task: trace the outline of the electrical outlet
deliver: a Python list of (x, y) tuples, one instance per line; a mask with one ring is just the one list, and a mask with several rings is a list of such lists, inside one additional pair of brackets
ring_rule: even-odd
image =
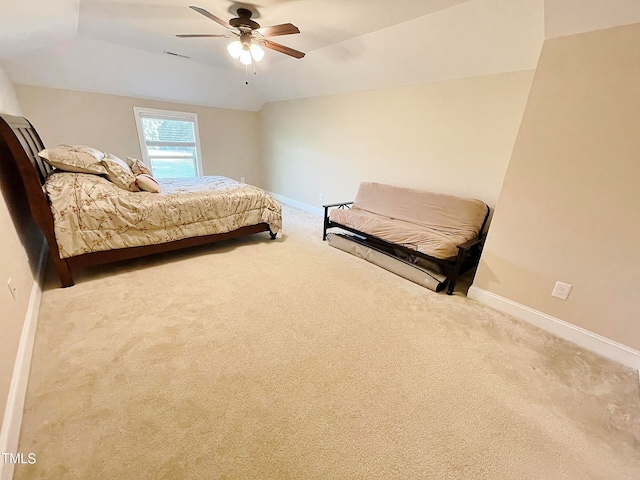
[(245, 183), (245, 177), (241, 177), (240, 180), (241, 183)]
[(12, 278), (9, 278), (7, 282), (7, 285), (14, 301), (16, 300), (17, 287), (16, 289), (12, 284)]
[(324, 200), (324, 195), (323, 193), (319, 193), (319, 200), (322, 201)]
[(559, 298), (563, 300), (567, 300), (567, 298), (572, 288), (572, 285), (565, 283), (557, 281), (551, 295), (555, 297)]

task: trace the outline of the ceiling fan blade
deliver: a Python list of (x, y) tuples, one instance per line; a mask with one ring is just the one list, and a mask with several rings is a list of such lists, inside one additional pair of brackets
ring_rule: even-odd
[(231, 29), (231, 25), (227, 22), (216, 16), (212, 14), (206, 10), (200, 7), (194, 6), (189, 6), (191, 9), (216, 22), (226, 28)]
[(224, 37), (228, 37), (228, 35), (220, 34), (177, 34), (176, 37), (181, 38), (191, 38), (208, 37), (215, 38)]
[(262, 45), (267, 48), (280, 52), (299, 59), (303, 58), (305, 55), (305, 53), (296, 50), (289, 47), (267, 40), (263, 40)]
[(257, 30), (256, 31), (265, 37), (280, 36), (282, 35), (299, 34), (300, 30), (294, 25), (290, 23), (285, 23), (287, 24), (282, 24), (273, 26), (263, 27)]

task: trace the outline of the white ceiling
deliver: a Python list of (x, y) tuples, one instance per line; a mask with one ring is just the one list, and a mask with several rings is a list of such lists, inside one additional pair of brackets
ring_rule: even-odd
[[(179, 39), (174, 36), (178, 33), (227, 33), (223, 27), (188, 8), (190, 4), (196, 4), (225, 20), (235, 17), (238, 3), (224, 0), (138, 0), (134, 3), (121, 0), (81, 0), (78, 32), (80, 36), (157, 53), (167, 50), (190, 56), (193, 60), (215, 66), (228, 67), (230, 63), (225, 47), (231, 40), (221, 39)], [(274, 40), (302, 51), (308, 52), (462, 3), (470, 0), (394, 0), (392, 4), (387, 0), (261, 0), (248, 5), (259, 15), (253, 18), (263, 26), (290, 22), (298, 26), (304, 34), (279, 38)], [(287, 58), (275, 52), (268, 52), (268, 62)]]
[(461, 78), (532, 69), (536, 67), (543, 41), (544, 13), (541, 0), (476, 0), (382, 29), (360, 37), (350, 39), (310, 53), (310, 61), (299, 64), (284, 62), (270, 65), (268, 74), (255, 79), (258, 87), (270, 101), (312, 96), (318, 96)]
[(6, 59), (34, 49), (51, 45), (63, 40), (75, 37), (78, 29), (79, 11), (79, 0), (44, 0), (28, 1), (0, 0), (0, 59)]
[[(123, 95), (246, 110), (259, 110), (264, 102), (522, 70), (535, 68), (544, 37), (544, 0), (257, 0), (251, 5), (260, 12), (257, 20), (262, 26), (290, 22), (300, 27), (301, 35), (277, 37), (276, 41), (307, 52), (305, 59), (297, 60), (270, 50), (259, 65), (257, 76), (251, 76), (249, 86), (244, 84), (244, 68), (226, 53), (227, 39), (176, 39), (176, 33), (223, 33), (225, 28), (187, 8), (193, 2), (228, 21), (238, 4), (227, 0), (33, 0), (26, 1), (0, 0), (0, 58), (13, 81), (19, 83)], [(193, 57), (189, 60), (164, 55), (165, 49)]]

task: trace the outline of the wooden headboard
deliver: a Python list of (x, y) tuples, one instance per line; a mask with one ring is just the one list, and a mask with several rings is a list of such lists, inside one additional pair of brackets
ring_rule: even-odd
[(44, 234), (49, 246), (50, 251), (59, 259), (59, 253), (55, 237), (53, 220), (48, 199), (43, 189), (43, 185), (47, 177), (53, 170), (51, 166), (38, 156), (38, 152), (45, 148), (38, 134), (29, 121), (22, 117), (1, 114), (0, 119), (0, 160), (3, 164), (3, 170), (15, 173), (16, 169), (18, 175), (13, 174), (9, 176), (16, 181), (20, 180), (25, 193), (34, 222)]
[[(52, 172), (52, 167), (48, 165), (45, 161), (38, 156), (38, 152), (45, 148), (38, 134), (28, 120), (22, 117), (11, 116), (2, 114), (0, 117), (3, 121), (0, 125), (0, 133), (3, 142), (9, 149), (14, 158), (21, 163), (28, 161), (32, 166), (38, 176), (40, 185), (43, 185), (47, 177)], [(18, 169), (22, 170), (22, 166), (18, 165)]]

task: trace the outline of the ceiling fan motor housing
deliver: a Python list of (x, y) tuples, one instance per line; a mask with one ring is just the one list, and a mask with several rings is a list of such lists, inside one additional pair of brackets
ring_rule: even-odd
[(234, 27), (241, 29), (243, 28), (251, 30), (259, 29), (260, 25), (256, 22), (251, 20), (252, 12), (249, 10), (244, 8), (240, 8), (237, 10), (238, 18), (234, 18), (229, 21), (229, 24)]

